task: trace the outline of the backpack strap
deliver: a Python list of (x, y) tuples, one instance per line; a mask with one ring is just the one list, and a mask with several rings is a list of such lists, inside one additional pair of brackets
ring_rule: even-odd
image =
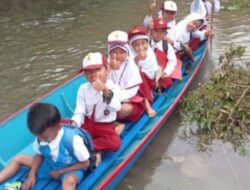
[(167, 55), (168, 53), (168, 42), (165, 40), (163, 40), (163, 50)]
[(95, 155), (93, 143), (91, 138), (88, 132), (85, 130), (81, 128), (76, 127), (68, 125), (64, 125), (65, 129), (66, 127), (65, 134), (65, 140), (64, 138), (65, 145), (68, 151), (73, 155), (74, 155), (73, 141), (73, 137), (76, 135), (78, 135), (83, 138), (84, 143), (88, 150), (90, 155), (89, 162), (90, 160), (90, 164), (88, 168), (89, 170), (93, 170), (95, 167), (96, 157)]

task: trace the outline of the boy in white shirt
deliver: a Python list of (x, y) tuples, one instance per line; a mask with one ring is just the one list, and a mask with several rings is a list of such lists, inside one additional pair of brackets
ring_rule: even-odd
[(73, 133), (72, 140), (73, 151), (69, 150), (67, 143), (68, 143), (67, 138), (68, 131), (72, 129), (61, 126), (60, 121), (61, 119), (60, 114), (56, 107), (50, 104), (41, 103), (37, 103), (31, 107), (28, 113), (28, 128), (36, 137), (34, 143), (34, 149), (36, 154), (34, 157), (27, 155), (18, 155), (0, 174), (0, 182), (4, 181), (16, 173), (22, 164), (31, 168), (27, 179), (22, 186), (22, 190), (29, 190), (33, 186), (34, 186), (37, 180), (48, 179), (60, 180), (62, 183), (62, 190), (71, 190), (75, 189), (77, 184), (84, 178), (84, 169), (88, 167), (90, 163), (89, 161), (90, 155), (81, 136)]
[[(121, 110), (121, 103), (120, 99), (121, 93), (120, 87), (107, 78), (109, 73), (109, 65), (107, 64), (107, 60), (105, 56), (98, 52), (93, 53), (88, 53), (83, 60), (83, 71), (85, 75), (88, 80), (88, 82), (81, 85), (78, 91), (75, 111), (72, 117), (72, 121), (73, 125), (86, 129), (90, 134), (93, 140), (94, 149), (97, 153), (97, 166), (100, 162), (101, 152), (106, 151), (114, 151), (118, 150), (121, 144), (121, 140), (119, 136), (116, 131), (116, 126), (115, 122), (117, 117), (117, 112)], [(123, 127), (122, 125), (117, 127)]]
[[(168, 26), (166, 30), (165, 38), (169, 43), (173, 42), (175, 35), (175, 30), (176, 22), (175, 20), (177, 12), (177, 5), (174, 1), (168, 0), (166, 1), (164, 1), (161, 6), (161, 10), (157, 12), (157, 18), (160, 18), (167, 22), (167, 26)], [(148, 14), (145, 16), (144, 21), (144, 26), (149, 27), (152, 22), (153, 18), (153, 13), (156, 6), (156, 0), (153, 0), (149, 7)]]

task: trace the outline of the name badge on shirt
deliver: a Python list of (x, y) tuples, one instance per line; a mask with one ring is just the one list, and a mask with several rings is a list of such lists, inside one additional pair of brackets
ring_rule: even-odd
[(110, 111), (107, 109), (104, 110), (104, 115), (106, 116), (110, 114)]

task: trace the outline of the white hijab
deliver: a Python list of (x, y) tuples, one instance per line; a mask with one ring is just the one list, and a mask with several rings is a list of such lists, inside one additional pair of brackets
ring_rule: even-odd
[(193, 14), (188, 15), (186, 18), (179, 22), (176, 26), (175, 41), (178, 42), (185, 44), (187, 44), (189, 42), (190, 38), (191, 32), (188, 31), (187, 28), (188, 23), (196, 20), (200, 20), (204, 21), (204, 19), (202, 15), (195, 13), (191, 13)]

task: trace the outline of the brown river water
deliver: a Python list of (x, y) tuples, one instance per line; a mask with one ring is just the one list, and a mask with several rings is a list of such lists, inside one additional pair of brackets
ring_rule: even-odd
[[(0, 0), (0, 75), (1, 79), (0, 86), (0, 120), (33, 100), (37, 97), (47, 92), (55, 86), (75, 75), (81, 67), (82, 58), (90, 51), (106, 51), (106, 40), (109, 33), (114, 30), (126, 30), (131, 26), (141, 24), (148, 5), (148, 0), (130, 0), (126, 1), (120, 0), (68, 0)], [(250, 156), (243, 157), (233, 151), (232, 145), (218, 141), (213, 143), (208, 151), (200, 152), (197, 148), (197, 139), (193, 137), (185, 139), (179, 138), (180, 128), (185, 127), (179, 114), (177, 108), (172, 115), (144, 153), (116, 189), (135, 189), (198, 190), (232, 190), (236, 189), (243, 190), (248, 190), (250, 186)], [(219, 55), (223, 52), (223, 48), (231, 43), (245, 45), (247, 49), (244, 59), (248, 60), (250, 56), (250, 15), (249, 6), (239, 11), (229, 11), (222, 9), (214, 18), (215, 36), (213, 40), (212, 48), (208, 55), (205, 63), (190, 89), (196, 89), (199, 83), (206, 82), (210, 72), (216, 68)], [(177, 22), (189, 13), (191, 0), (187, 1), (177, 0), (178, 9)], [(162, 1), (158, 1), (159, 6)]]

